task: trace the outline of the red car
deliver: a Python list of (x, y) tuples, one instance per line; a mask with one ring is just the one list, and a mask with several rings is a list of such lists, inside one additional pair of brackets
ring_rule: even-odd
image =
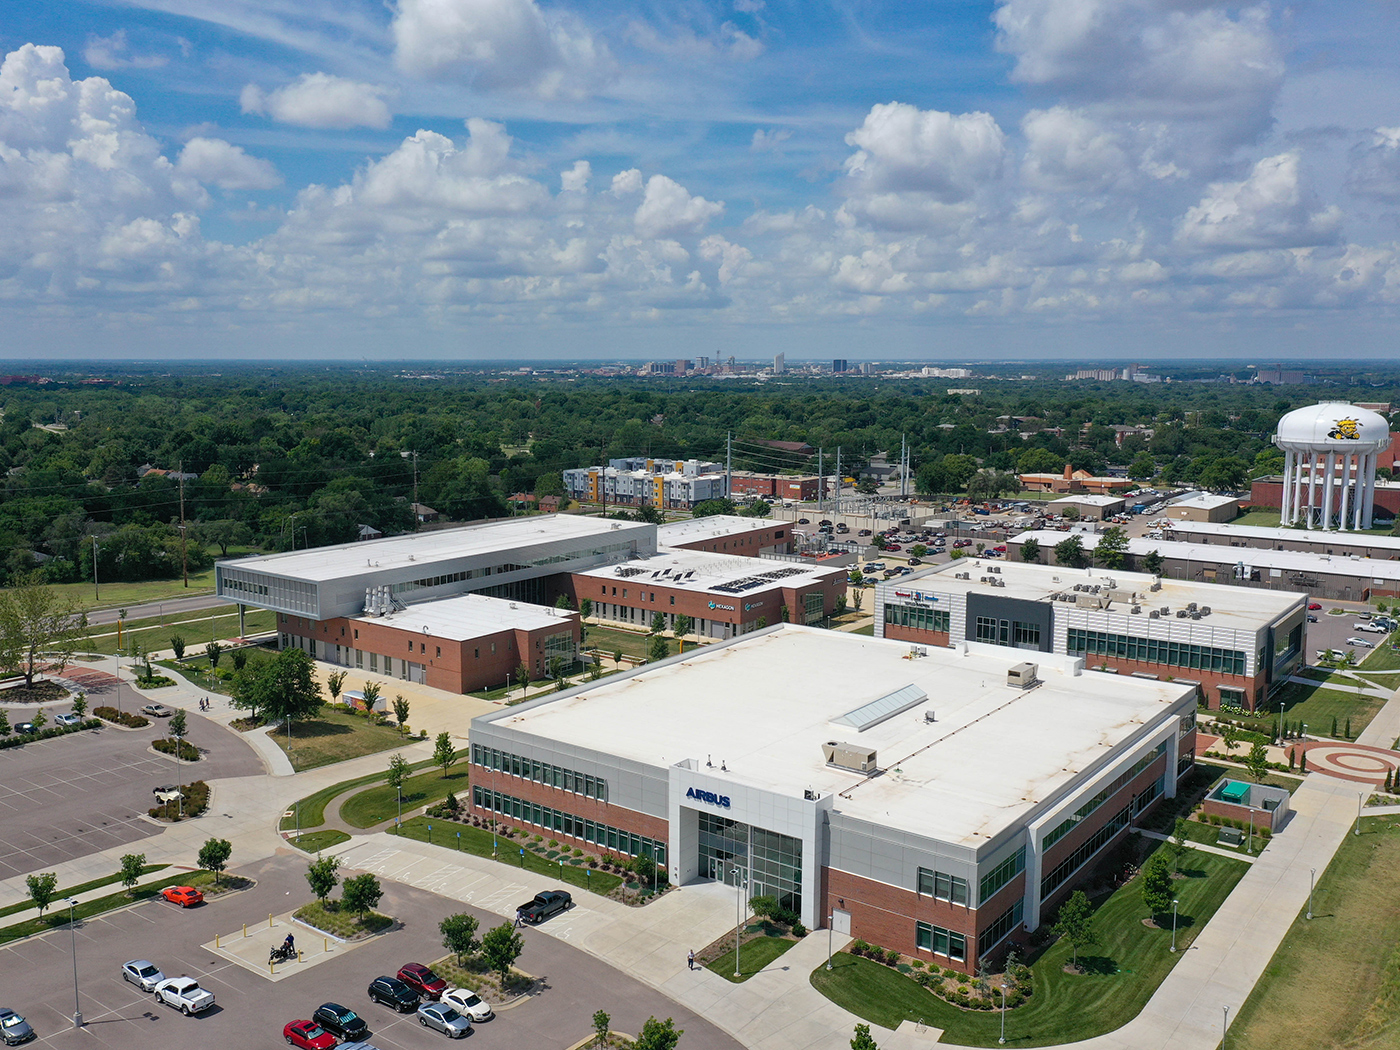
[(1310, 603), (1307, 607), (1308, 610), (1313, 611), (1321, 610), (1322, 606), (1318, 603)]
[(295, 1020), (284, 1026), (284, 1038), (288, 1044), (308, 1050), (330, 1050), (337, 1045), (337, 1039), (313, 1020)]
[(167, 901), (178, 904), (185, 908), (202, 903), (204, 899), (202, 892), (197, 889), (187, 886), (173, 886), (163, 888), (160, 893)]
[(397, 974), (398, 979), (426, 999), (436, 1001), (448, 987), (447, 982), (438, 976), (426, 966), (416, 963), (404, 964)]
[(902, 546), (895, 543), (887, 543), (883, 549), (890, 552), (897, 552), (902, 550)]

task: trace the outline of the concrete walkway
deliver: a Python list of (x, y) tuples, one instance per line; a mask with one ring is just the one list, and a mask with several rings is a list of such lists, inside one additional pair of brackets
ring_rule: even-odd
[[(1252, 864), (1257, 857), (1249, 854), (1242, 854), (1216, 846), (1187, 839), (1186, 844), (1187, 848), (1207, 852)], [(1171, 841), (1171, 836), (1164, 834), (1140, 828), (1140, 833), (1147, 838), (1164, 842)], [(1259, 842), (1263, 842), (1262, 837)]]

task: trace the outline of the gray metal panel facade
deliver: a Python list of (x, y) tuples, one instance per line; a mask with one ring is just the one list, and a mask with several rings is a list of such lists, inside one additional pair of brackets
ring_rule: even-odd
[(898, 829), (881, 826), (834, 811), (830, 813), (829, 834), (829, 867), (855, 875), (913, 891), (917, 889), (917, 868), (922, 867), (965, 878), (974, 892), (978, 875), (976, 854), (971, 850)]

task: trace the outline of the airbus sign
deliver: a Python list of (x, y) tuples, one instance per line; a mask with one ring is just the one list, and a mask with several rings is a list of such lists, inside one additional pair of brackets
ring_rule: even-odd
[(730, 808), (731, 802), (729, 796), (721, 795), (705, 790), (692, 787), (686, 791), (686, 797), (724, 808)]

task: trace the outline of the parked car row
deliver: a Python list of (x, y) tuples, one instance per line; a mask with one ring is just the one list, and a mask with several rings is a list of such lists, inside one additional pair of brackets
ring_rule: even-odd
[[(444, 980), (423, 964), (411, 963), (401, 968), (395, 977), (379, 976), (368, 986), (368, 996), (375, 1003), (391, 1007), (401, 1013), (414, 1012), (421, 1026), (441, 1032), (449, 1038), (461, 1038), (469, 1033), (472, 1023), (493, 1018), (493, 1009), (473, 991), (465, 988), (449, 988)], [(305, 1050), (326, 1050), (322, 1047), (309, 1047)], [(318, 1013), (317, 1019), (325, 1027), (324, 1021)]]

